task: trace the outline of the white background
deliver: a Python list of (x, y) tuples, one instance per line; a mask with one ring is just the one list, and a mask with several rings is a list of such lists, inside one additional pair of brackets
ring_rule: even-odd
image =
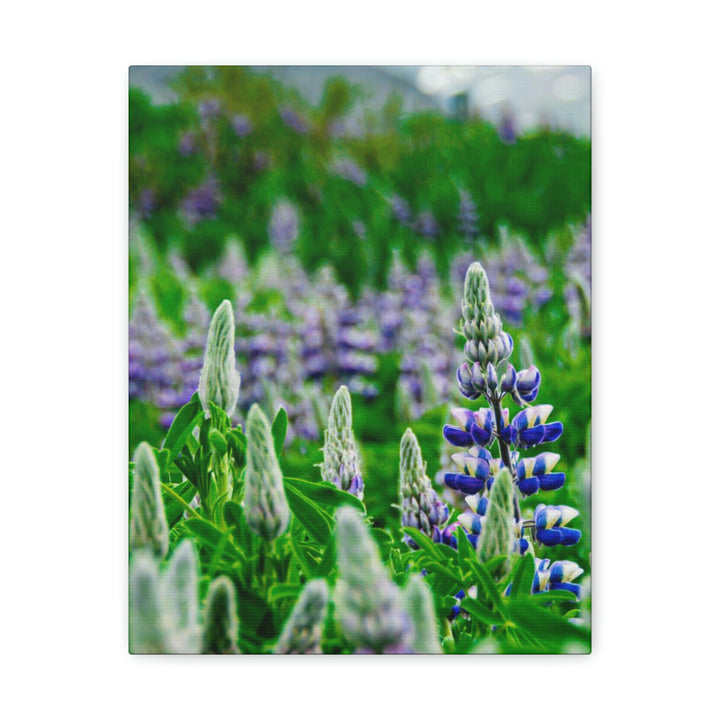
[[(717, 354), (718, 133), (716, 100), (717, 25), (709, 3), (691, 1), (662, 10), (658, 3), (466, 2), (263, 3), (262, 7), (206, 2), (47, 3), (15, 4), (4, 11), (2, 106), (2, 352), (2, 589), (3, 707), (9, 718), (204, 717), (463, 717), (651, 717), (709, 717), (716, 709), (718, 575), (716, 534)], [(593, 418), (593, 655), (587, 656), (398, 658), (132, 657), (127, 654), (126, 549), (127, 373), (127, 71), (130, 64), (590, 64), (593, 72)]]

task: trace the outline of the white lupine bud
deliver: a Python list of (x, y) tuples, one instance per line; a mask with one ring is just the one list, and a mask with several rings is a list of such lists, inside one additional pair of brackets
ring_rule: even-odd
[(432, 537), (433, 527), (440, 526), (445, 523), (449, 515), (448, 508), (439, 498), (426, 474), (426, 469), (418, 442), (412, 430), (408, 428), (402, 437), (400, 452), (400, 481), (403, 515), (405, 519), (412, 518), (411, 526), (420, 528), (427, 536)]
[(509, 567), (509, 559), (514, 551), (516, 541), (514, 517), (514, 486), (512, 478), (507, 468), (503, 468), (496, 475), (490, 492), (486, 516), (477, 546), (477, 555), (480, 562), (485, 563), (497, 556), (502, 555), (508, 558), (502, 571), (506, 571)]
[(132, 557), (129, 575), (129, 622), (130, 652), (134, 654), (198, 654), (201, 648), (197, 593), (198, 575), (197, 562), (191, 540), (185, 540), (179, 545), (165, 570), (160, 572), (158, 560), (147, 550), (140, 551)]
[(465, 353), (469, 362), (479, 362), (484, 368), (489, 362), (496, 365), (509, 357), (512, 350), (512, 345), (506, 333), (502, 332), (502, 322), (493, 305), (486, 273), (480, 264), (475, 262), (468, 269), (466, 274), (462, 307), (463, 321), (460, 326), (462, 333), (466, 339)]
[(338, 578), (335, 590), (335, 613), (345, 638), (357, 648), (379, 653), (411, 647), (414, 635), (411, 621), (400, 590), (392, 581), (366, 525), (358, 511), (350, 507), (342, 507), (337, 510), (336, 543)]
[(202, 640), (202, 654), (235, 654), (239, 653), (237, 645), (238, 623), (236, 608), (236, 595), (234, 586), (228, 577), (222, 576), (213, 580), (209, 588), (205, 606)]
[(432, 594), (427, 586), (419, 575), (412, 575), (409, 579), (404, 593), (406, 605), (414, 627), (414, 636), (413, 649), (415, 653), (426, 654), (441, 654), (442, 650), (439, 641), (439, 636)]
[(169, 543), (169, 532), (161, 494), (159, 470), (153, 451), (148, 443), (144, 442), (138, 446), (133, 457), (134, 467), (134, 477), (131, 501), (129, 539), (130, 551), (148, 549), (160, 560), (166, 555)]
[(352, 410), (350, 394), (347, 388), (343, 384), (336, 393), (333, 399), (329, 415), (323, 450), (324, 458), (321, 467), (321, 473), (323, 480), (330, 482), (340, 488), (353, 494), (362, 499), (363, 495), (363, 483), (360, 467), (359, 458), (352, 429)]
[(162, 595), (164, 599), (164, 623), (171, 629), (171, 652), (183, 653), (191, 651), (187, 648), (194, 648), (193, 652), (199, 652), (200, 638), (198, 589), (198, 564), (194, 546), (190, 540), (186, 539), (179, 544), (161, 577)]
[(266, 417), (258, 405), (254, 404), (249, 411), (247, 423), (247, 466), (245, 476), (245, 489), (244, 500), (245, 516), (249, 526), (254, 533), (266, 540), (271, 540), (283, 534), (287, 529), (290, 519), (290, 512), (284, 490), (282, 474), (275, 451), (270, 425)]
[(129, 649), (131, 654), (162, 654), (169, 651), (165, 643), (165, 634), (162, 619), (162, 604), (158, 563), (149, 551), (141, 551), (132, 559), (129, 576)]
[(220, 407), (230, 416), (233, 412), (238, 400), (241, 378), (236, 368), (234, 344), (235, 328), (233, 309), (229, 300), (224, 300), (214, 313), (210, 325), (198, 390), (201, 403), (206, 417), (210, 417), (210, 401)]
[(322, 654), (321, 644), (324, 624), (327, 613), (328, 597), (328, 589), (327, 582), (323, 579), (314, 579), (305, 586), (293, 610), (284, 627), (274, 651), (275, 654)]

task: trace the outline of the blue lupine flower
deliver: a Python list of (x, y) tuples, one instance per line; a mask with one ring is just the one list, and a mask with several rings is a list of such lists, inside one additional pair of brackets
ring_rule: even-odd
[(520, 491), (526, 496), (534, 494), (541, 490), (545, 491), (559, 489), (565, 482), (565, 473), (552, 473), (553, 469), (559, 460), (561, 455), (555, 453), (545, 452), (534, 458), (527, 458), (519, 461), (516, 468), (517, 484)]
[(552, 405), (539, 405), (533, 407), (529, 407), (517, 413), (511, 424), (504, 423), (504, 427), (500, 431), (501, 438), (506, 442), (524, 449), (540, 444), (555, 441), (560, 437), (563, 431), (563, 424), (559, 422), (545, 423), (552, 409)]
[(577, 543), (582, 535), (580, 530), (565, 527), (566, 524), (579, 515), (578, 511), (568, 506), (548, 506), (540, 504), (535, 508), (534, 519), (536, 530), (536, 536), (539, 543), (549, 547), (560, 545), (569, 546)]
[(551, 564), (549, 559), (535, 559), (536, 569), (531, 590), (533, 594), (540, 593), (551, 590), (567, 590), (574, 593), (578, 598), (580, 594), (580, 585), (571, 582), (584, 572), (575, 562), (563, 560), (556, 561)]

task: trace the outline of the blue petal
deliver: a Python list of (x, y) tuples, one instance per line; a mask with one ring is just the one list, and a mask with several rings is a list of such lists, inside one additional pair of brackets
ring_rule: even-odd
[(577, 543), (580, 539), (582, 535), (581, 531), (576, 529), (568, 528), (558, 528), (562, 535), (561, 544), (565, 546), (569, 546)]
[(473, 440), (470, 434), (456, 427), (448, 425), (445, 425), (443, 429), (443, 434), (446, 440), (453, 445), (459, 447), (468, 447), (473, 445)]
[(573, 583), (555, 582), (550, 581), (548, 588), (550, 590), (567, 590), (574, 593), (579, 599), (581, 589), (581, 585)]
[(555, 546), (561, 543), (562, 537), (561, 529), (550, 529), (538, 528), (536, 531), (537, 540), (542, 544), (549, 547)]
[(521, 493), (526, 496), (532, 495), (538, 492), (540, 487), (540, 483), (538, 477), (532, 476), (518, 481), (517, 486)]
[(562, 435), (563, 431), (563, 426), (562, 422), (554, 422), (548, 424), (544, 426), (545, 433), (543, 442), (552, 442), (558, 439)]
[(492, 431), (489, 432), (484, 428), (474, 423), (469, 430), (473, 441), (479, 445), (484, 446), (492, 439)]
[(520, 445), (527, 448), (544, 442), (545, 432), (545, 426), (540, 425), (532, 428), (524, 428), (519, 431), (519, 435)]
[(540, 488), (545, 491), (549, 491), (558, 489), (564, 485), (565, 479), (565, 473), (550, 473), (539, 477), (540, 484)]
[(477, 548), (478, 538), (479, 540), (479, 534), (474, 534), (470, 533), (466, 535), (468, 539), (473, 546), (473, 547)]
[(447, 486), (452, 489), (462, 493), (471, 495), (480, 492), (484, 489), (485, 481), (484, 479), (474, 477), (458, 473), (446, 473), (444, 479)]

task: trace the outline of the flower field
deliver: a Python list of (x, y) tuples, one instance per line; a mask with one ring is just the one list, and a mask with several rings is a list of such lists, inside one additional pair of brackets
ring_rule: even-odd
[(407, 112), (394, 94), (377, 110), (363, 106), (363, 89), (339, 78), (328, 81), (317, 106), (265, 74), (237, 67), (186, 69), (174, 82), (176, 101), (160, 105), (135, 87), (130, 93), (129, 384), (129, 612), (131, 653), (421, 654), (588, 653), (590, 649), (591, 577), (590, 477), (591, 321), (590, 141), (547, 127), (517, 132), (510, 117), (498, 128), (478, 117), (450, 117), (437, 111)]

